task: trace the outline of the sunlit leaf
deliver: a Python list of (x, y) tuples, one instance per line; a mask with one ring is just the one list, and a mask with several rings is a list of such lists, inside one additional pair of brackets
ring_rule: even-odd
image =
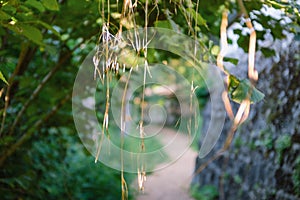
[(164, 28), (168, 29), (172, 29), (172, 27), (169, 21), (168, 20), (165, 20), (161, 21), (157, 21), (154, 23), (155, 27)]
[(214, 55), (218, 55), (220, 51), (220, 47), (216, 45), (214, 45), (211, 49), (211, 53)]
[(44, 7), (50, 10), (57, 11), (59, 10), (59, 6), (58, 5), (57, 0), (42, 0), (42, 3)]
[(25, 2), (25, 4), (34, 8), (35, 8), (41, 12), (44, 12), (45, 10), (45, 8), (42, 3), (36, 0), (29, 0)]
[(229, 86), (228, 90), (230, 98), (234, 101), (238, 103), (240, 103), (245, 99), (246, 99), (248, 94), (251, 92), (250, 102), (252, 103), (256, 103), (260, 101), (264, 98), (265, 95), (257, 89), (251, 85), (251, 82), (247, 79), (241, 80), (241, 81), (234, 76), (232, 75), (230, 75), (229, 80)]
[(8, 84), (8, 83), (1, 71), (0, 72), (0, 79), (7, 84)]

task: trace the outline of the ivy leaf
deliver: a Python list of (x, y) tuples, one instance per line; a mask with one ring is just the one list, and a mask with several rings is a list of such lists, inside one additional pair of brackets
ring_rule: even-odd
[(261, 48), (260, 49), (264, 56), (268, 58), (269, 57), (275, 56), (276, 54), (275, 50), (274, 49), (266, 48), (263, 47)]
[(42, 0), (42, 2), (43, 6), (49, 10), (56, 11), (60, 10), (59, 9), (59, 7), (57, 1), (58, 0)]
[(8, 85), (8, 83), (1, 71), (0, 72), (0, 79)]
[(250, 38), (250, 37), (242, 35), (239, 35), (239, 40), (238, 38), (237, 42), (240, 48), (241, 47), (244, 51), (244, 52), (248, 53), (248, 46)]
[(240, 103), (246, 98), (250, 91), (251, 92), (250, 103), (256, 103), (260, 101), (264, 98), (265, 95), (257, 89), (251, 85), (251, 82), (247, 79), (245, 79), (240, 81), (239, 79), (232, 75), (230, 75), (229, 78), (229, 85), (228, 90), (230, 98), (235, 102)]

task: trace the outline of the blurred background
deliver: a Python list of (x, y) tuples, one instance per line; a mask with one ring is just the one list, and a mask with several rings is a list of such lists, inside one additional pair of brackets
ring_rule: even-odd
[[(2, 0), (0, 4), (0, 152), (0, 199), (121, 199), (121, 173), (100, 163), (94, 164), (95, 158), (84, 148), (75, 128), (72, 115), (72, 93), (73, 85), (78, 69), (86, 57), (96, 46), (102, 38), (103, 26), (109, 21), (108, 31), (113, 36), (117, 35), (121, 23), (124, 30), (132, 28), (132, 16), (135, 20), (135, 26), (142, 27), (146, 26), (164, 28), (196, 38), (201, 47), (201, 61), (214, 64), (220, 49), (220, 28), (223, 11), (228, 11), (228, 35), (229, 49), (224, 59), (226, 71), (241, 79), (247, 78), (247, 57), (249, 41), (249, 31), (246, 26), (240, 0), (220, 1), (165, 0), (149, 1), (61, 0)], [(252, 0), (243, 3), (251, 19), (257, 34), (257, 51), (255, 63), (259, 74), (259, 80), (256, 87), (265, 94), (264, 100), (251, 106), (251, 110), (248, 120), (238, 129), (230, 149), (223, 157), (212, 163), (201, 173), (194, 176), (192, 182), (185, 182), (187, 198), (206, 200), (221, 199), (300, 199), (300, 87), (299, 83), (300, 77), (300, 23), (300, 2), (296, 0)], [(150, 63), (165, 63), (198, 87), (194, 91), (199, 103), (198, 106), (202, 114), (195, 119), (199, 125), (198, 130), (193, 130), (196, 138), (193, 142), (191, 148), (197, 151), (210, 120), (211, 112), (210, 107), (209, 94), (202, 76), (194, 76), (190, 63), (169, 52), (149, 49), (147, 58)], [(171, 130), (177, 130), (178, 119), (183, 113), (178, 112), (178, 101), (173, 94), (154, 85), (149, 85), (145, 101), (161, 105), (167, 112), (166, 125)], [(230, 124), (229, 119), (225, 124), (220, 140), (207, 158), (199, 159), (195, 153), (191, 162), (185, 164), (196, 169), (218, 150), (225, 141)], [(129, 199), (137, 199), (136, 174), (124, 173), (129, 190)], [(97, 118), (103, 120), (105, 108), (105, 96), (96, 96)], [(137, 92), (131, 100), (134, 119), (138, 121), (139, 106), (141, 99)], [(120, 134), (112, 125), (110, 132), (113, 141), (118, 143)], [(163, 141), (151, 141), (147, 147), (159, 148), (164, 145)], [(139, 147), (139, 141), (129, 141), (127, 145)], [(151, 122), (150, 116), (145, 116), (145, 124)], [(160, 199), (169, 199), (167, 191)], [(107, 88), (98, 87), (99, 95)], [(174, 89), (180, 91), (180, 85), (175, 85)], [(232, 103), (234, 110), (238, 107), (237, 103)], [(152, 162), (153, 168), (160, 163)], [(157, 124), (161, 123), (159, 118), (155, 118)], [(157, 116), (155, 108), (152, 115)], [(178, 172), (178, 181), (182, 175)], [(130, 71), (129, 66), (124, 71)], [(171, 173), (176, 177), (176, 171)], [(144, 8), (147, 3), (148, 11)]]

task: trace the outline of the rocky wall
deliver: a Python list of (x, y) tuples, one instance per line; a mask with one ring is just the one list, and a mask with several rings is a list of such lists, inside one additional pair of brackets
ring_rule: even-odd
[[(279, 44), (279, 49), (275, 49), (279, 54), (277, 59), (265, 60), (262, 56), (258, 56), (256, 62), (260, 73), (259, 80), (257, 87), (266, 95), (264, 101), (251, 106), (251, 112), (249, 118), (238, 130), (232, 143), (229, 151), (225, 153), (222, 157), (212, 163), (193, 179), (193, 185), (199, 187), (199, 192), (204, 191), (200, 188), (209, 185), (218, 189), (218, 199), (234, 200), (239, 199), (269, 199), (292, 200), (300, 199), (300, 47), (299, 42), (292, 42), (287, 46), (283, 43)], [(217, 151), (222, 145), (225, 140), (230, 124), (229, 119), (225, 124), (225, 126), (221, 136), (212, 152), (203, 159), (196, 158), (196, 169)], [(202, 132), (206, 131), (209, 123), (211, 114), (210, 109), (210, 103), (208, 103), (203, 111), (203, 123)], [(233, 105), (235, 109), (239, 105)], [(201, 146), (202, 137), (199, 143)]]

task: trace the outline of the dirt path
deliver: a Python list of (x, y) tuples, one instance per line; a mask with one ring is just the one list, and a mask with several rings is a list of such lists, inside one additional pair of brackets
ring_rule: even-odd
[[(189, 188), (191, 181), (191, 176), (195, 166), (195, 160), (197, 153), (189, 148), (178, 160), (167, 167), (160, 170), (154, 172), (147, 177), (147, 181), (145, 183), (145, 189), (144, 193), (140, 192), (136, 199), (139, 200), (194, 200), (189, 195)], [(180, 140), (176, 140), (176, 145), (174, 145), (180, 149), (180, 147), (186, 147), (189, 142), (188, 136), (181, 134), (176, 134), (175, 130), (169, 129), (164, 129), (163, 134), (161, 141), (163, 144), (167, 144), (171, 141), (174, 136), (179, 137)], [(172, 160), (173, 160), (176, 149), (168, 149), (167, 153)]]

